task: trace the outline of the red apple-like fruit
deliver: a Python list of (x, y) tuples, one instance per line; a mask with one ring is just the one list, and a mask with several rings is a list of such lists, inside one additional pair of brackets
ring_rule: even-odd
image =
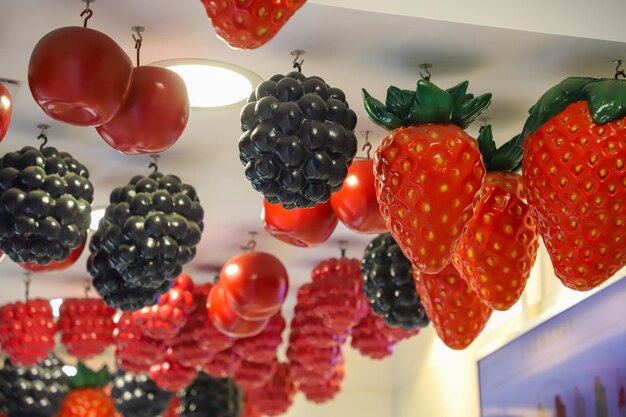
[(87, 239), (87, 233), (86, 233), (82, 243), (80, 246), (71, 251), (67, 258), (62, 261), (53, 261), (45, 265), (40, 265), (36, 263), (18, 263), (21, 267), (31, 272), (51, 272), (64, 270), (68, 268), (75, 263), (80, 257), (86, 245)]
[(0, 143), (5, 136), (8, 130), (10, 124), (12, 113), (12, 102), (10, 94), (8, 90), (4, 84), (0, 81)]
[(350, 167), (346, 178), (341, 189), (336, 193), (331, 196), (330, 202), (335, 213), (340, 220), (350, 229), (358, 233), (371, 234), (381, 234), (387, 232), (386, 225), (379, 208), (376, 196), (375, 180), (373, 170), (373, 160), (368, 159), (366, 160), (355, 160)]
[(54, 30), (43, 37), (36, 45), (31, 55), (28, 70), (29, 87), (35, 100), (47, 115), (56, 120), (74, 125), (85, 126), (95, 126), (109, 122), (122, 107), (127, 97), (131, 83), (133, 68), (130, 58), (114, 40), (99, 31), (82, 27), (65, 27)]
[(220, 273), (219, 284), (224, 290), (225, 295), (233, 311), (241, 317), (250, 320), (258, 320), (267, 319), (279, 312), (287, 294), (289, 285), (287, 271), (279, 259), (269, 253), (250, 251), (237, 256), (229, 260), (223, 267)]
[(321, 245), (329, 239), (336, 227), (338, 220), (329, 202), (319, 204), (312, 208), (296, 209), (287, 210), (280, 204), (272, 204), (264, 200), (263, 210), (261, 215), (265, 230), (274, 237), (286, 243), (300, 247), (315, 247)]
[(262, 332), (268, 324), (270, 319), (254, 320), (248, 320), (239, 316), (233, 311), (222, 286), (218, 283), (210, 291), (207, 304), (207, 309), (209, 317), (214, 326), (221, 332), (226, 335), (235, 338), (243, 338), (256, 336)]
[(113, 148), (123, 153), (128, 154), (160, 153), (168, 149), (175, 144), (185, 129), (189, 115), (189, 104), (186, 86), (182, 78), (174, 72), (166, 68), (151, 66), (141, 66), (134, 69), (130, 92), (124, 105), (111, 121), (97, 127), (98, 134)]

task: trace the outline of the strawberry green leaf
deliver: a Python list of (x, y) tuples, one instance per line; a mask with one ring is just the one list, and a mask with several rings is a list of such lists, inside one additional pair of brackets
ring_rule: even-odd
[(489, 164), (496, 152), (496, 146), (495, 142), (493, 138), (492, 129), (491, 125), (486, 125), (480, 129), (479, 135), (477, 139), (478, 144), (480, 152), (482, 156), (484, 165), (488, 170)]
[(469, 81), (463, 81), (455, 86), (450, 88), (446, 90), (450, 95), (452, 97), (455, 108), (462, 105), (466, 100), (466, 95), (467, 89), (469, 85)]
[(419, 80), (417, 86), (415, 98), (408, 117), (408, 121), (412, 124), (435, 123), (449, 123), (451, 119), (454, 104), (452, 98), (448, 93), (429, 81), (425, 80)]
[(364, 101), (365, 109), (370, 119), (378, 125), (388, 130), (393, 130), (403, 125), (404, 123), (402, 119), (387, 111), (383, 103), (373, 97), (364, 89), (362, 90)]
[(471, 99), (459, 107), (455, 107), (451, 119), (452, 123), (464, 129), (465, 129), (473, 122), (488, 108), (491, 103), (491, 92)]
[(71, 378), (68, 383), (70, 390), (74, 390), (84, 388), (104, 387), (110, 383), (110, 375), (106, 365), (96, 372), (90, 369), (81, 362), (77, 364), (77, 374)]
[(407, 117), (411, 108), (415, 95), (414, 91), (406, 90), (402, 90), (394, 86), (390, 86), (387, 91), (386, 104), (386, 109), (398, 117), (402, 119)]
[(626, 116), (626, 82), (619, 80), (614, 80), (608, 79), (603, 81), (588, 84), (584, 87), (583, 91), (586, 97), (592, 117), (595, 123), (604, 124), (614, 120), (620, 119)]
[(496, 144), (493, 138), (491, 124), (482, 128), (477, 139), (479, 145), (479, 149), (482, 156), (484, 165), (488, 172), (499, 171), (509, 171), (513, 172), (517, 170), (518, 165), (522, 159), (522, 148), (517, 145), (517, 136), (499, 148), (496, 148)]

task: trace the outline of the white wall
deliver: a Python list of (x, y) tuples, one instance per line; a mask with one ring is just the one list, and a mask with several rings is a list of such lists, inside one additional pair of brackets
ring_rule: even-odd
[[(524, 296), (512, 310), (502, 313), (494, 313), (485, 330), (469, 348), (463, 351), (454, 351), (446, 347), (437, 337), (432, 326), (412, 340), (400, 345), (393, 359), (397, 377), (393, 403), (394, 407), (393, 417), (476, 417), (480, 416), (477, 365), (477, 361), (512, 339), (550, 317), (580, 301), (602, 288), (586, 293), (575, 292), (563, 287), (554, 275), (546, 252), (541, 252)], [(616, 275), (621, 278), (623, 272)], [(606, 284), (614, 282), (615, 278)]]

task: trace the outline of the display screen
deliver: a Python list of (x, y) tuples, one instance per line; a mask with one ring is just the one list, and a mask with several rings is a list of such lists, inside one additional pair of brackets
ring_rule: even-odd
[(478, 362), (481, 410), (481, 417), (626, 417), (626, 279), (622, 279), (519, 337)]

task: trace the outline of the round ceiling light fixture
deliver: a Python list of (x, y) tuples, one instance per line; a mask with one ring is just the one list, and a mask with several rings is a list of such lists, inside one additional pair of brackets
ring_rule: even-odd
[(169, 69), (175, 72), (183, 78), (187, 88), (190, 105), (191, 109), (219, 109), (239, 106), (244, 103), (254, 88), (263, 81), (260, 76), (249, 70), (236, 65), (207, 59), (170, 59), (151, 64)]

